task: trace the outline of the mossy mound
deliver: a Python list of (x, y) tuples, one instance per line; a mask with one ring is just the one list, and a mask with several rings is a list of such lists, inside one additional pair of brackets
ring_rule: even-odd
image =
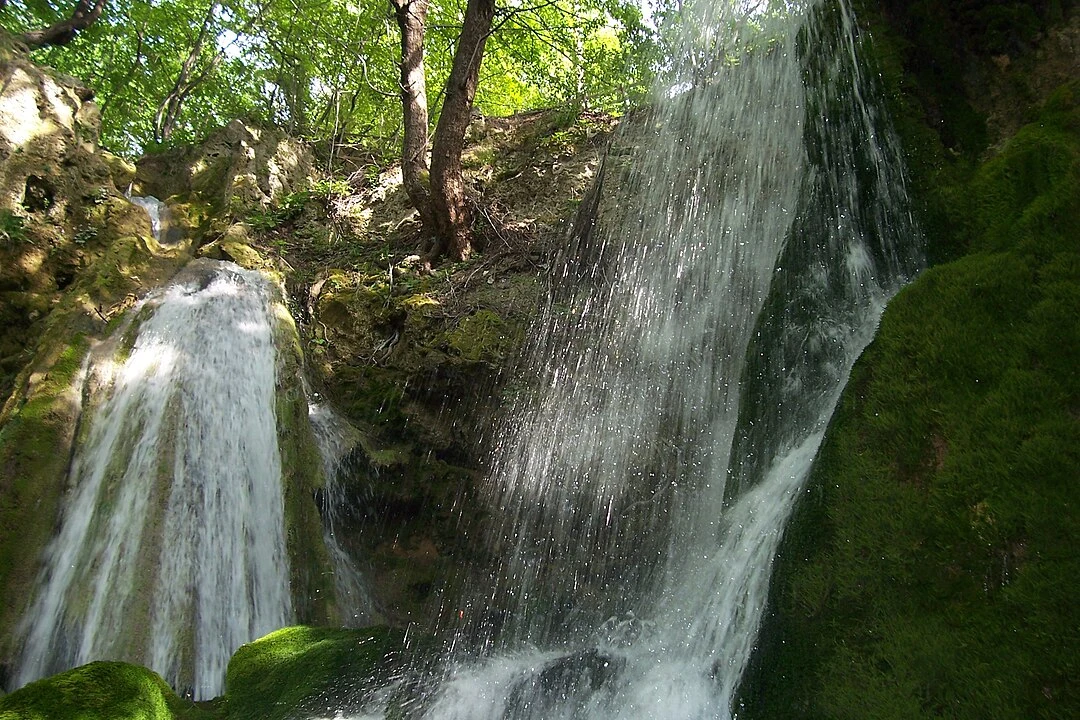
[(386, 688), (401, 671), (406, 658), (406, 642), (403, 632), (384, 627), (350, 630), (299, 626), (282, 629), (241, 647), (231, 659), (227, 670), (225, 704), (229, 720), (282, 720), (304, 714), (333, 716), (340, 712), (357, 712), (371, 700), (373, 692)]
[(120, 662), (95, 662), (30, 684), (0, 699), (0, 720), (209, 720), (213, 715), (178, 697), (159, 675), (145, 668)]
[(1055, 92), (1034, 124), (1024, 127), (997, 158), (983, 165), (964, 189), (955, 224), (972, 254), (929, 271), (890, 304), (877, 338), (858, 363), (780, 552), (761, 649), (744, 690), (747, 718), (1064, 718), (1080, 714), (1076, 666), (1080, 620), (1079, 548), (1080, 386), (1076, 365), (1080, 349), (1080, 133), (1080, 95), (1075, 84)]

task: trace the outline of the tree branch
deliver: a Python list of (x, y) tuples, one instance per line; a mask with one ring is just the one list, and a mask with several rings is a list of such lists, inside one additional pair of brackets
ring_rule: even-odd
[(67, 19), (56, 23), (45, 29), (27, 32), (21, 36), (21, 41), (32, 49), (36, 49), (48, 46), (61, 46), (70, 43), (81, 32), (97, 21), (101, 15), (105, 5), (106, 0), (78, 0), (71, 16)]

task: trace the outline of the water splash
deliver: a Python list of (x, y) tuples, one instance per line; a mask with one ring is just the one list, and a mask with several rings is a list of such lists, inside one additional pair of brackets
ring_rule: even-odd
[(501, 613), (499, 621), (482, 620), (466, 632), (481, 649), (479, 658), (458, 660), (427, 714), (436, 718), (727, 718), (760, 623), (773, 556), (851, 366), (870, 339), (886, 300), (919, 269), (919, 237), (909, 214), (900, 155), (859, 63), (857, 27), (843, 0), (698, 3), (683, 6), (686, 37), (652, 111), (617, 139), (602, 172), (621, 177), (621, 195), (596, 199), (597, 226), (586, 230), (557, 282), (533, 355), (538, 390), (507, 419), (486, 492), (498, 516), (490, 541), (502, 558), (495, 583), (468, 606), (477, 616), (490, 603)]
[(33, 604), (21, 628), (24, 648), (16, 677), (20, 684), (95, 659), (121, 659), (148, 665), (179, 689), (205, 699), (220, 694), (228, 659), (238, 646), (292, 621), (275, 407), (276, 365), (273, 289), (263, 276), (228, 263), (195, 260), (173, 283), (150, 296), (139, 312), (137, 333), (122, 328), (110, 343), (115, 350), (91, 367), (91, 382), (100, 387), (99, 400), (75, 454), (60, 530), (49, 546)]

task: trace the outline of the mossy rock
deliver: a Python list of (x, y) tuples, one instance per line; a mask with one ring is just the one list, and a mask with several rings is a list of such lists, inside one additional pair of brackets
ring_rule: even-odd
[(332, 565), (323, 540), (323, 526), (315, 493), (326, 486), (322, 463), (309, 418), (308, 400), (305, 393), (293, 385), (301, 373), (303, 358), (296, 327), (283, 304), (276, 304), (275, 344), (277, 348), (277, 372), (278, 382), (275, 405), (285, 507), (285, 528), (290, 564), (290, 580), (295, 616), (300, 623), (327, 624), (339, 621), (334, 588)]
[(279, 720), (318, 713), (331, 717), (336, 711), (357, 712), (376, 690), (385, 688), (402, 669), (407, 649), (404, 633), (385, 627), (375, 627), (358, 630), (297, 626), (279, 630), (240, 648), (231, 659), (227, 670), (225, 702), (229, 720)]
[(252, 210), (268, 206), (275, 199), (310, 185), (311, 163), (310, 153), (300, 142), (290, 139), (279, 129), (269, 126), (248, 125), (236, 119), (210, 134), (199, 146), (174, 148), (142, 158), (139, 162), (134, 184), (136, 192), (162, 198), (197, 199), (209, 203), (215, 213), (228, 213), (237, 218), (243, 217)]
[(490, 365), (497, 366), (505, 361), (508, 355), (516, 351), (520, 343), (515, 341), (514, 332), (499, 315), (489, 310), (483, 309), (462, 319), (455, 328), (446, 334), (446, 341), (454, 355), (469, 362), (482, 362)]
[(1022, 129), (998, 157), (981, 166), (963, 191), (965, 245), (976, 252), (926, 272), (889, 305), (876, 339), (857, 364), (781, 548), (759, 651), (743, 690), (742, 718), (983, 718), (1062, 718), (1080, 715), (1076, 628), (1080, 625), (1079, 546), (1080, 382), (1075, 363), (1080, 354), (1080, 191), (1080, 134), (1074, 85), (1056, 94), (1036, 123)]
[(69, 345), (54, 347), (55, 357), (41, 357), (41, 370), (28, 374), (26, 380), (27, 390), (23, 403), (9, 403), (1, 417), (4, 421), (0, 428), (0, 577), (0, 658), (8, 655), (11, 629), (26, 605), (28, 590), (32, 587), (39, 556), (51, 536), (68, 464), (67, 450), (72, 442), (79, 404), (77, 376), (88, 347), (87, 339), (79, 335), (69, 338)]
[(125, 159), (105, 151), (101, 151), (100, 154), (102, 160), (108, 169), (115, 187), (122, 189), (129, 187), (135, 179), (136, 171), (136, 166), (132, 163)]
[(179, 698), (160, 676), (146, 668), (119, 662), (94, 662), (30, 684), (0, 699), (0, 720), (209, 720), (212, 715)]

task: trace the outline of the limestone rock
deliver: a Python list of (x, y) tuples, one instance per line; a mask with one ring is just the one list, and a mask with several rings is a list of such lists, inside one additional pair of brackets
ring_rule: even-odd
[(219, 211), (227, 210), (236, 215), (270, 205), (278, 197), (302, 189), (308, 182), (312, 166), (312, 159), (307, 148), (278, 129), (257, 127), (235, 120), (213, 134), (198, 146), (177, 148), (143, 158), (139, 163), (134, 182), (135, 193), (163, 198), (200, 196), (208, 201)]

